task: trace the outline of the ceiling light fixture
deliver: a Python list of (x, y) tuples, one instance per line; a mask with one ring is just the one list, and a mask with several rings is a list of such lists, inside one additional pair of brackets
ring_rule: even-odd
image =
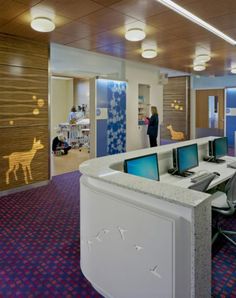
[(233, 39), (219, 30), (203, 20), (190, 12), (174, 2), (170, 0), (155, 0), (157, 1), (169, 8), (188, 19), (193, 22), (204, 28), (209, 31), (233, 45), (236, 45), (236, 40)]
[(234, 74), (236, 74), (236, 67), (232, 67), (231, 69), (231, 73)]
[(195, 59), (200, 62), (205, 63), (209, 61), (210, 61), (211, 57), (209, 54), (200, 54), (198, 55), (197, 55)]
[(31, 21), (31, 27), (35, 30), (41, 32), (50, 32), (54, 30), (55, 29), (55, 25), (51, 19), (44, 17), (37, 17)]
[(157, 51), (154, 49), (145, 49), (141, 52), (143, 53), (141, 54), (143, 58), (145, 58), (149, 59), (153, 58), (157, 56)]
[(196, 65), (195, 63), (193, 67), (194, 71), (202, 71), (206, 69), (206, 67), (204, 63), (197, 63)]
[(130, 41), (139, 41), (143, 40), (146, 36), (145, 31), (144, 33), (143, 29), (139, 28), (130, 28), (132, 29), (128, 29), (125, 35), (125, 38)]

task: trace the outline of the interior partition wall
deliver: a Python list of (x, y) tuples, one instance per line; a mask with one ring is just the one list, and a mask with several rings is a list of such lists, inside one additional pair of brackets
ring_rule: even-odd
[(236, 121), (236, 88), (226, 88), (225, 91), (226, 100), (225, 101), (225, 134), (228, 138), (228, 142), (229, 148), (233, 150), (235, 146), (235, 141)]
[(123, 81), (112, 80), (97, 78), (90, 81), (90, 107), (91, 129), (90, 139), (91, 153), (91, 157), (99, 157), (114, 154), (121, 153), (126, 151), (126, 97), (127, 83)]
[(189, 92), (190, 88), (190, 80), (189, 76), (182, 76), (180, 77), (172, 77), (168, 79), (168, 83), (164, 85), (163, 90), (163, 122), (161, 126), (161, 143), (162, 145), (170, 143), (177, 142), (189, 139), (190, 135), (190, 96)]
[(1, 141), (0, 152), (0, 195), (19, 189), (19, 187), (27, 188), (28, 184), (40, 183), (49, 179), (49, 150), (48, 146), (49, 142), (48, 93), (48, 45), (44, 44), (6, 35), (0, 35), (0, 137)]

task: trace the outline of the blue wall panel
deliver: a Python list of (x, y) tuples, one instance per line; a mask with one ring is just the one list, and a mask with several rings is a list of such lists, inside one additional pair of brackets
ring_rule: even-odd
[(226, 91), (226, 107), (229, 108), (236, 108), (236, 88), (227, 88)]
[(234, 133), (236, 130), (236, 117), (234, 114), (233, 110), (230, 109), (236, 109), (236, 88), (227, 88), (226, 91), (226, 135), (228, 138), (228, 142), (229, 146), (233, 147), (234, 145)]
[(108, 80), (102, 79), (97, 79), (97, 109), (107, 109), (107, 119), (97, 119), (97, 157), (113, 154), (125, 152), (126, 150), (126, 87), (127, 83), (125, 82)]
[(107, 120), (97, 120), (97, 157), (99, 157), (107, 155), (107, 138), (106, 134), (107, 128)]

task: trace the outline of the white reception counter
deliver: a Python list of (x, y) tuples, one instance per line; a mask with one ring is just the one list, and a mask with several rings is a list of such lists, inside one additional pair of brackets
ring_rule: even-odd
[[(81, 268), (86, 277), (103, 296), (117, 298), (168, 298), (172, 297), (179, 298), (199, 297), (206, 298), (211, 296), (211, 200), (209, 195), (182, 187), (173, 182), (172, 176), (167, 174), (167, 170), (172, 167), (172, 148), (198, 142), (200, 161), (207, 153), (209, 137), (175, 144), (141, 150), (90, 160), (79, 166), (83, 175), (80, 180), (81, 189)], [(154, 153), (158, 153), (160, 175), (160, 182), (130, 175), (123, 172), (123, 161), (128, 158)]]

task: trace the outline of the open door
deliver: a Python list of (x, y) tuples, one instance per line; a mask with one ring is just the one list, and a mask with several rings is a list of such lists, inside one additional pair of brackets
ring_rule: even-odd
[(198, 138), (208, 136), (224, 136), (224, 89), (215, 89), (211, 90), (197, 90), (196, 93), (196, 137)]

